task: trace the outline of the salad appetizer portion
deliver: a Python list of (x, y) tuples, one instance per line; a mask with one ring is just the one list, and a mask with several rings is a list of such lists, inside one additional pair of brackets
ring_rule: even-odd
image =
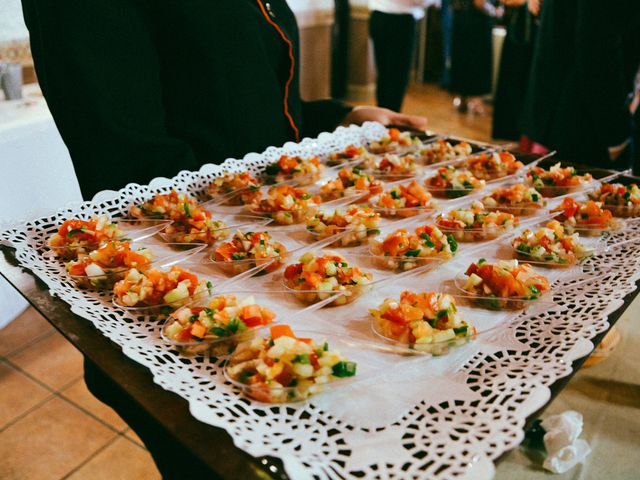
[(371, 154), (362, 146), (358, 147), (353, 145), (349, 145), (341, 152), (334, 152), (330, 154), (327, 163), (329, 166), (333, 166), (340, 165), (343, 163), (350, 163), (358, 159), (361, 159), (366, 162), (371, 158)]
[(461, 169), (457, 169), (453, 166), (445, 166), (438, 169), (436, 174), (426, 179), (425, 184), (427, 188), (433, 195), (448, 198), (458, 198), (469, 194), (475, 190), (483, 189), (485, 186), (485, 181), (477, 178), (467, 170)]
[(418, 172), (418, 166), (414, 156), (410, 154), (404, 155), (387, 154), (372, 165), (373, 174), (377, 177), (383, 177), (388, 180), (393, 180), (405, 178), (413, 176)]
[(360, 194), (365, 195), (363, 198), (368, 198), (379, 193), (383, 190), (383, 185), (381, 181), (377, 180), (371, 175), (367, 173), (359, 167), (345, 168), (339, 171), (337, 178), (328, 182), (321, 186), (320, 191), (321, 198), (326, 201), (353, 196)]
[(513, 154), (507, 151), (493, 152), (483, 153), (469, 157), (465, 162), (468, 170), (477, 178), (485, 180), (492, 180), (508, 176), (513, 174), (525, 166), (523, 163), (517, 160)]
[(481, 201), (485, 209), (493, 211), (498, 210), (506, 211), (518, 216), (525, 216), (535, 213), (546, 206), (546, 201), (540, 193), (534, 188), (521, 183), (505, 187), (498, 187), (489, 195), (484, 197)]
[(107, 215), (95, 215), (89, 220), (71, 219), (64, 221), (57, 231), (48, 241), (48, 245), (57, 256), (68, 260), (78, 258), (79, 255), (86, 254), (98, 248), (108, 242), (123, 238), (124, 234), (117, 224), (111, 221)]
[(274, 241), (269, 233), (264, 231), (258, 232), (242, 232), (238, 230), (230, 241), (217, 246), (214, 251), (213, 260), (217, 265), (223, 267), (230, 274), (238, 274), (246, 271), (264, 263), (265, 267), (259, 274), (273, 272), (282, 266), (282, 259), (287, 253), (285, 246), (278, 242)]
[(422, 146), (422, 142), (419, 138), (411, 136), (411, 131), (401, 132), (396, 128), (389, 128), (386, 136), (378, 141), (374, 141), (369, 144), (368, 149), (371, 153), (377, 154), (381, 154), (405, 150)]
[(475, 201), (469, 209), (457, 209), (449, 211), (447, 214), (438, 216), (436, 220), (437, 226), (444, 232), (453, 235), (459, 242), (468, 242), (489, 240), (497, 238), (517, 226), (520, 220), (513, 214), (499, 211), (489, 211), (485, 210), (482, 203)]
[(350, 303), (357, 299), (360, 295), (368, 290), (372, 281), (372, 274), (364, 271), (354, 265), (350, 265), (344, 257), (336, 253), (327, 252), (323, 255), (317, 256), (312, 252), (307, 252), (301, 257), (299, 263), (288, 265), (284, 272), (284, 285), (294, 293), (296, 297), (309, 304), (324, 300), (337, 293), (342, 293), (330, 305), (336, 306)]
[(265, 177), (269, 183), (276, 184), (292, 180), (298, 180), (298, 184), (303, 185), (307, 185), (320, 178), (322, 169), (319, 159), (315, 156), (309, 158), (305, 158), (297, 156), (282, 155), (278, 161), (267, 166), (264, 172)]
[(626, 185), (618, 183), (603, 183), (599, 189), (589, 192), (588, 196), (593, 200), (601, 203), (603, 208), (612, 212), (615, 216), (624, 217), (635, 217), (640, 216), (640, 189), (637, 184), (633, 183)]
[(518, 257), (531, 261), (539, 262), (554, 265), (571, 265), (575, 264), (580, 260), (593, 254), (593, 251), (589, 250), (579, 242), (579, 234), (577, 233), (570, 235), (566, 233), (562, 224), (555, 219), (536, 231), (529, 229), (524, 230), (512, 241), (512, 245)]
[(150, 266), (153, 257), (151, 250), (147, 248), (140, 248), (132, 251), (129, 241), (114, 241), (103, 244), (100, 248), (67, 263), (66, 269), (70, 276), (81, 286), (88, 288), (111, 289), (116, 282), (121, 279), (130, 268), (140, 269)]
[(462, 317), (457, 308), (454, 297), (445, 293), (431, 292), (417, 293), (410, 291), (403, 291), (400, 295), (400, 300), (386, 298), (378, 308), (369, 311), (375, 322), (374, 330), (385, 338), (407, 344), (418, 350), (434, 351), (435, 344), (452, 343), (475, 336), (477, 330), (468, 324)]
[(208, 194), (214, 199), (223, 197), (227, 199), (225, 203), (228, 205), (242, 205), (251, 203), (260, 196), (259, 190), (260, 184), (249, 172), (245, 171), (244, 172), (236, 173), (225, 172), (222, 176), (216, 177), (208, 187)]
[(308, 217), (314, 215), (321, 201), (319, 197), (313, 196), (303, 189), (285, 185), (279, 185), (269, 188), (266, 198), (255, 201), (250, 207), (252, 212), (268, 216), (273, 219), (278, 225), (290, 225), (302, 222)]
[(472, 148), (470, 144), (463, 141), (453, 145), (448, 141), (444, 139), (439, 139), (435, 141), (424, 145), (419, 150), (418, 155), (422, 163), (426, 165), (430, 165), (443, 162), (470, 155), (472, 152)]
[(613, 218), (611, 211), (602, 208), (602, 203), (589, 200), (586, 202), (578, 202), (570, 197), (566, 197), (560, 205), (550, 212), (561, 212), (557, 218), (563, 225), (566, 232), (571, 234), (578, 230), (581, 234), (600, 236), (604, 231), (619, 229), (619, 222)]
[(179, 193), (172, 189), (169, 194), (157, 194), (151, 199), (140, 205), (135, 205), (130, 208), (130, 215), (134, 218), (144, 219), (148, 218), (159, 219), (166, 219), (176, 221), (181, 221), (184, 217), (189, 215), (199, 208), (196, 200), (192, 198), (186, 193)]
[(384, 215), (392, 217), (408, 217), (417, 215), (424, 212), (435, 208), (436, 204), (432, 200), (432, 195), (422, 186), (417, 181), (413, 181), (407, 185), (397, 185), (373, 199), (374, 208)]
[(201, 294), (206, 294), (212, 287), (211, 282), (200, 279), (194, 274), (173, 265), (168, 271), (153, 269), (146, 270), (130, 269), (122, 280), (116, 283), (114, 287), (115, 301), (117, 305), (125, 307), (140, 307), (167, 306), (176, 308), (192, 301)]
[(345, 247), (359, 245), (369, 237), (379, 234), (380, 215), (371, 208), (365, 207), (352, 206), (341, 209), (336, 209), (332, 211), (320, 211), (314, 216), (307, 220), (307, 230), (317, 239), (326, 238), (341, 232), (349, 231), (349, 233), (334, 242), (333, 246), (340, 246)]
[(243, 392), (253, 399), (267, 403), (279, 403), (303, 400), (314, 394), (321, 392), (328, 383), (356, 375), (356, 364), (343, 357), (338, 351), (332, 349), (327, 341), (316, 342), (310, 338), (297, 338), (288, 325), (275, 325), (270, 328), (270, 334), (265, 337), (258, 337), (239, 345), (229, 360), (225, 373), (234, 384), (242, 388)]
[(152, 199), (138, 206), (131, 207), (130, 211), (131, 217), (138, 218), (171, 219), (173, 222), (165, 228), (164, 233), (173, 243), (201, 243), (212, 244), (219, 240), (228, 236), (228, 227), (223, 221), (213, 219), (211, 212), (202, 207), (192, 198), (188, 194), (172, 191), (168, 194), (158, 194)]
[(276, 316), (274, 312), (267, 308), (256, 304), (254, 296), (248, 296), (241, 300), (231, 293), (213, 297), (207, 304), (198, 306), (184, 306), (171, 315), (163, 328), (163, 335), (168, 341), (179, 344), (200, 343), (210, 344), (220, 339), (227, 339), (246, 333), (251, 329), (267, 325), (273, 322)]
[(436, 225), (423, 225), (416, 228), (414, 233), (408, 233), (406, 229), (399, 229), (393, 232), (381, 241), (371, 240), (370, 252), (377, 257), (383, 268), (406, 271), (415, 268), (435, 259), (448, 260), (454, 256), (458, 248), (457, 243), (453, 235), (445, 235)]
[(480, 305), (492, 309), (520, 309), (525, 307), (529, 301), (537, 299), (550, 288), (547, 278), (536, 273), (528, 263), (520, 263), (516, 260), (500, 260), (493, 264), (488, 262), (484, 259), (480, 259), (477, 263), (472, 263), (464, 273), (468, 278), (462, 287), (462, 290), (477, 297), (476, 301)]
[(553, 197), (566, 194), (576, 190), (593, 180), (592, 174), (586, 173), (583, 175), (579, 175), (574, 167), (562, 167), (560, 161), (547, 170), (539, 166), (531, 167), (524, 178), (526, 184), (535, 188), (544, 196), (549, 197)]

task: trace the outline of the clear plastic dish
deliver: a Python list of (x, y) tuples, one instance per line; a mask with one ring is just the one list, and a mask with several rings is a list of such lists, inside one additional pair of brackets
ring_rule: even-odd
[(375, 196), (370, 199), (370, 204), (372, 208), (382, 216), (390, 218), (406, 218), (420, 215), (423, 216), (430, 216), (436, 212), (439, 206), (437, 202), (430, 200), (428, 204), (423, 206), (407, 207), (399, 207), (401, 208), (379, 206), (378, 204), (380, 196)]
[(462, 188), (447, 187), (445, 188), (433, 187), (426, 184), (425, 185), (427, 189), (434, 197), (448, 199), (454, 199), (459, 198), (470, 195), (474, 193), (482, 191), (485, 187), (485, 182), (481, 181), (480, 185), (474, 186), (466, 186)]
[[(152, 258), (147, 263), (136, 266), (137, 269), (142, 270), (153, 267), (164, 268), (181, 262), (198, 253), (206, 247), (204, 245), (182, 244), (166, 244), (159, 246), (155, 245), (146, 245), (134, 246), (137, 248), (146, 248), (152, 252)], [(69, 277), (81, 288), (99, 290), (111, 290), (118, 281), (124, 278), (130, 267), (117, 267), (113, 268), (101, 267), (105, 273), (92, 275), (75, 275), (69, 273)]]
[[(622, 174), (615, 179), (615, 183), (601, 180), (601, 184), (596, 186), (593, 190), (588, 193), (589, 199), (602, 203), (602, 208), (610, 211), (615, 217), (628, 218), (630, 219), (640, 217), (640, 204), (638, 200), (640, 196), (640, 177), (631, 176), (626, 174), (628, 172), (622, 172)], [(602, 192), (603, 188), (607, 191)]]
[(224, 260), (216, 259), (215, 251), (206, 257), (206, 263), (210, 263), (227, 275), (231, 276), (241, 274), (251, 269), (255, 271), (255, 276), (264, 275), (273, 272), (281, 268), (285, 261), (293, 256), (298, 255), (307, 250), (317, 248), (321, 248), (335, 242), (339, 242), (340, 238), (346, 232), (339, 232), (334, 235), (325, 237), (311, 244), (305, 241), (306, 236), (303, 231), (287, 232), (275, 229), (268, 232), (271, 238), (272, 245), (280, 244), (282, 251), (279, 255), (261, 258), (251, 258)]
[[(455, 227), (445, 224), (451, 220), (446, 218), (449, 212), (445, 212), (437, 217), (435, 221), (436, 226), (444, 233), (453, 236), (457, 242), (465, 243), (468, 242), (480, 242), (494, 240), (506, 234), (519, 225), (519, 219), (515, 216), (500, 223), (489, 223), (485, 224), (480, 227)], [(496, 214), (500, 214), (502, 211), (496, 211), (488, 212), (485, 211), (477, 213), (486, 213), (491, 215)], [(509, 212), (502, 212), (511, 215)]]
[[(533, 303), (544, 303), (553, 304), (550, 298), (549, 290), (540, 290), (536, 293), (520, 296), (501, 296), (490, 293), (478, 293), (464, 289), (470, 276), (466, 275), (467, 268), (455, 275), (454, 283), (459, 293), (457, 298), (464, 300), (467, 299), (470, 303), (482, 308), (493, 310), (503, 310), (507, 311), (514, 310), (521, 310), (529, 308)], [(548, 283), (546, 277), (538, 274), (532, 269), (536, 275), (542, 278)], [(500, 260), (489, 260), (488, 263), (493, 264)], [(517, 260), (507, 262), (517, 262)]]
[[(310, 185), (322, 177), (324, 167), (316, 156), (305, 157), (282, 155), (278, 160), (268, 165), (262, 173), (261, 178), (266, 185), (289, 184), (289, 185), (302, 186)], [(294, 173), (282, 173), (283, 168)]]
[(135, 314), (149, 316), (165, 315), (170, 313), (180, 307), (191, 304), (208, 296), (213, 294), (213, 292), (224, 291), (239, 282), (261, 270), (262, 266), (258, 266), (243, 273), (235, 276), (229, 279), (216, 279), (200, 278), (199, 280), (205, 284), (207, 288), (198, 287), (196, 293), (179, 298), (174, 301), (150, 305), (144, 303), (131, 306), (122, 304), (115, 293), (112, 303), (120, 309)]
[[(313, 395), (350, 385), (359, 380), (372, 377), (389, 368), (394, 359), (392, 355), (380, 355), (374, 346), (369, 347), (366, 343), (352, 340), (346, 337), (306, 330), (295, 331), (295, 339), (281, 341), (279, 337), (274, 341), (267, 327), (256, 331), (254, 339), (239, 345), (224, 367), (225, 378), (245, 395), (254, 400), (270, 404), (302, 401)], [(263, 381), (264, 376), (258, 373), (260, 369), (265, 373), (264, 362), (257, 359), (259, 350), (251, 348), (252, 344), (263, 349), (279, 348), (278, 355), (287, 360), (281, 360), (282, 367), (278, 367), (277, 373), (270, 369), (267, 373), (271, 379), (268, 384)], [(307, 353), (297, 353), (290, 362), (288, 358), (298, 351)], [(272, 358), (270, 354), (266, 353), (265, 358)]]
[[(422, 269), (433, 268), (453, 258), (458, 248), (456, 240), (449, 238), (435, 241), (443, 243), (441, 251), (435, 251), (436, 243), (431, 235), (420, 236), (410, 230), (416, 230), (407, 225), (406, 228), (398, 229), (386, 228), (384, 233), (370, 240), (368, 255), (362, 257), (378, 269), (399, 272), (403, 272), (418, 268)], [(402, 255), (391, 255), (394, 251), (384, 251), (384, 246), (385, 241), (400, 243), (408, 242), (407, 247), (417, 247), (408, 250)], [(423, 247), (429, 255), (421, 255)], [(417, 228), (423, 228), (422, 224)], [(444, 244), (445, 240), (449, 247)]]
[(516, 235), (511, 239), (510, 244), (514, 257), (518, 259), (523, 260), (530, 264), (542, 267), (555, 268), (569, 268), (578, 264), (597, 253), (604, 251), (605, 247), (600, 241), (600, 239), (579, 237), (578, 241), (584, 250), (576, 252), (547, 252), (543, 255), (517, 248), (515, 242), (520, 239), (520, 235)]
[(112, 240), (137, 242), (151, 237), (166, 228), (171, 222), (170, 220), (136, 219), (112, 219), (111, 221), (115, 223), (122, 233), (114, 238), (108, 238), (101, 242), (84, 242), (72, 243), (65, 245), (56, 246), (49, 244), (48, 248), (58, 257), (65, 260), (73, 260), (77, 259), (79, 255), (87, 254), (97, 249), (105, 243)]
[[(188, 231), (182, 231), (181, 226), (176, 229), (175, 224), (168, 225), (163, 233), (159, 235), (165, 242), (172, 243), (185, 243), (206, 244), (210, 245), (228, 237), (236, 228), (251, 226), (254, 228), (261, 228), (271, 223), (272, 219), (265, 218), (260, 216), (254, 215), (233, 214), (212, 212), (216, 222), (220, 222), (221, 225), (217, 228), (208, 228), (198, 231), (192, 228)], [(168, 234), (165, 230), (176, 230)]]
[[(265, 290), (261, 291), (230, 290), (222, 293), (217, 293), (182, 307), (170, 315), (161, 327), (160, 334), (164, 342), (177, 348), (183, 354), (191, 355), (208, 353), (217, 357), (225, 356), (233, 352), (238, 344), (252, 338), (255, 331), (269, 325), (285, 321), (289, 323), (294, 322), (299, 317), (305, 317), (324, 305), (317, 304), (301, 309), (299, 303), (286, 292), (282, 291)], [(225, 304), (234, 303), (236, 304), (219, 316), (224, 309), (218, 300), (225, 297)], [(200, 323), (196, 327), (201, 337), (192, 335), (196, 320)], [(257, 305), (261, 308), (259, 316), (250, 305)]]
[(380, 219), (379, 214), (372, 209), (364, 207), (344, 207), (339, 209), (326, 210), (322, 209), (317, 215), (307, 221), (307, 230), (309, 235), (313, 242), (320, 241), (340, 233), (345, 234), (328, 246), (341, 247), (348, 247), (357, 246), (367, 242), (370, 237), (379, 234)]
[[(437, 356), (446, 354), (452, 349), (463, 345), (475, 339), (477, 335), (476, 327), (466, 321), (469, 317), (465, 314), (470, 312), (461, 312), (453, 295), (436, 292), (425, 292), (415, 293), (411, 291), (403, 291), (399, 298), (385, 298), (381, 304), (369, 310), (372, 330), (377, 337), (388, 343)], [(423, 309), (418, 305), (420, 297), (435, 303), (445, 302), (450, 305), (446, 310), (438, 307), (436, 312), (432, 312), (434, 306), (430, 305)], [(483, 335), (502, 326), (502, 322), (489, 321)], [(453, 315), (457, 325), (450, 325), (448, 329), (449, 315)], [(476, 313), (475, 317), (484, 317)]]
[[(605, 182), (622, 175), (622, 172), (616, 172), (611, 170), (594, 167), (592, 168), (574, 168), (574, 172), (573, 177), (578, 177), (579, 181), (572, 185), (556, 185), (540, 180), (534, 179), (529, 170), (525, 177), (525, 183), (536, 188), (543, 196), (550, 198), (556, 198), (574, 194), (592, 188), (599, 182)], [(541, 162), (537, 166), (543, 168), (543, 165), (547, 165), (547, 162)], [(565, 169), (570, 167), (561, 167)]]
[(332, 167), (343, 167), (346, 165), (352, 166), (371, 161), (372, 154), (367, 151), (364, 146), (358, 146), (350, 145), (342, 151), (329, 154), (324, 161), (327, 166)]

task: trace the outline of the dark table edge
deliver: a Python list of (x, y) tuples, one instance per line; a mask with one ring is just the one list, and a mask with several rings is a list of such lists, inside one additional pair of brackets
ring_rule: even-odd
[[(72, 313), (66, 302), (49, 294), (46, 285), (35, 275), (27, 269), (19, 266), (10, 248), (0, 245), (4, 255), (0, 258), (0, 274), (80, 352), (104, 369), (106, 374), (115, 380), (130, 399), (144, 409), (177, 440), (193, 450), (194, 454), (214, 472), (222, 478), (262, 479), (267, 478), (283, 479), (288, 478), (279, 459), (271, 457), (256, 458), (236, 447), (226, 430), (197, 421), (190, 413), (188, 402), (178, 395), (155, 384), (150, 370), (125, 355), (119, 346), (100, 333), (89, 321)], [(528, 416), (523, 430), (528, 430), (571, 380), (590, 355), (572, 361), (572, 370), (569, 375), (559, 378), (549, 387), (550, 397), (546, 404)], [(623, 297), (623, 305), (608, 315), (609, 328), (593, 337), (591, 341), (595, 348), (615, 324), (640, 292), (640, 279), (634, 291)], [(11, 281), (13, 275), (34, 280), (37, 286), (32, 291), (24, 292)], [(81, 332), (89, 333), (102, 349), (83, 347), (79, 345)], [(64, 328), (64, 319), (50, 317), (49, 307), (73, 318), (73, 329)], [(135, 386), (141, 383), (154, 389), (153, 402), (148, 394)], [(511, 450), (507, 450), (494, 461), (499, 464)], [(181, 423), (186, 420), (190, 424), (188, 431), (181, 427)], [(212, 449), (211, 434), (217, 440)], [(268, 466), (275, 467), (276, 472), (269, 470)], [(130, 381), (122, 381), (129, 374)], [(117, 366), (124, 362), (124, 368)], [(171, 406), (165, 410), (164, 405)]]

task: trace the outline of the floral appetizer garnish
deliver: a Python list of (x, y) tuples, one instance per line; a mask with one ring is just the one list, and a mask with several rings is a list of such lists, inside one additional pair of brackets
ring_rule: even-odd
[(357, 166), (353, 168), (343, 168), (338, 174), (338, 178), (330, 181), (323, 185), (320, 189), (320, 193), (323, 199), (330, 200), (367, 193), (366, 198), (381, 192), (383, 188), (382, 182), (381, 182)]
[(640, 216), (640, 189), (637, 184), (633, 183), (626, 185), (615, 183), (603, 183), (599, 189), (588, 194), (591, 199), (602, 203), (602, 208), (612, 211), (614, 215), (622, 217), (631, 217)]
[[(237, 231), (230, 242), (224, 243), (218, 246), (214, 252), (214, 260), (217, 262), (227, 262), (234, 265), (239, 268), (234, 269), (234, 273), (240, 273), (256, 266), (259, 261), (264, 261), (270, 259), (279, 259), (265, 266), (264, 272), (269, 272), (274, 271), (282, 265), (280, 258), (287, 254), (287, 250), (281, 243), (274, 241), (268, 232), (245, 232)], [(257, 260), (253, 263), (249, 260)]]
[(66, 270), (73, 277), (82, 277), (82, 283), (91, 286), (101, 288), (110, 288), (114, 280), (121, 279), (121, 275), (131, 268), (141, 269), (150, 265), (152, 258), (152, 251), (147, 248), (132, 250), (128, 241), (109, 241), (99, 248), (79, 258), (66, 264)]
[(505, 208), (515, 215), (524, 215), (532, 213), (536, 210), (544, 207), (546, 203), (541, 194), (534, 188), (520, 183), (509, 186), (496, 188), (489, 196), (484, 197), (481, 201), (487, 210), (497, 210)]
[(162, 332), (169, 339), (178, 342), (198, 342), (209, 341), (219, 338), (228, 337), (245, 332), (249, 329), (267, 325), (273, 321), (276, 315), (269, 309), (256, 304), (254, 297), (249, 296), (239, 301), (235, 295), (227, 294), (214, 297), (206, 306), (186, 306), (173, 313)]
[(174, 266), (168, 271), (153, 269), (140, 271), (136, 269), (129, 270), (124, 279), (115, 284), (114, 291), (118, 304), (128, 307), (149, 306), (180, 306), (197, 296), (206, 293), (212, 286), (211, 282), (199, 279), (195, 274)]
[(316, 156), (308, 158), (294, 156), (282, 155), (278, 161), (267, 166), (264, 172), (271, 183), (279, 183), (290, 180), (300, 180), (307, 184), (319, 178), (321, 174), (321, 164)]
[(230, 358), (226, 372), (231, 379), (248, 387), (243, 389), (247, 395), (259, 401), (270, 403), (276, 403), (301, 400), (320, 392), (326, 384), (339, 379), (354, 376), (356, 372), (356, 363), (349, 361), (337, 351), (333, 351), (326, 341), (318, 343), (309, 338), (297, 338), (288, 325), (274, 325), (270, 330), (270, 336), (265, 338), (259, 337), (241, 344)]
[(411, 131), (401, 132), (396, 128), (389, 128), (387, 135), (378, 141), (371, 142), (368, 148), (370, 152), (378, 154), (390, 152), (410, 147), (418, 147), (422, 145), (422, 143), (419, 138), (411, 136)]
[(420, 265), (422, 260), (437, 258), (447, 260), (453, 257), (458, 248), (457, 243), (453, 235), (445, 235), (436, 225), (424, 225), (416, 228), (414, 233), (408, 233), (406, 229), (399, 229), (391, 233), (383, 241), (371, 241), (371, 253), (377, 256), (381, 256), (387, 267), (393, 269), (409, 270)]
[(320, 198), (313, 196), (303, 189), (285, 185), (280, 185), (269, 188), (266, 198), (254, 202), (251, 207), (252, 211), (262, 214), (268, 215), (281, 225), (290, 225), (295, 223), (299, 223), (316, 212), (318, 206), (321, 202)]
[(480, 179), (489, 180), (500, 178), (516, 173), (520, 169), (524, 167), (523, 163), (517, 160), (513, 154), (507, 151), (483, 153), (469, 157), (466, 161), (466, 166), (475, 177)]
[(108, 242), (114, 240), (124, 237), (124, 234), (117, 224), (112, 222), (107, 215), (97, 215), (88, 220), (72, 219), (64, 221), (55, 234), (48, 240), (48, 244), (54, 251), (56, 255), (66, 259), (72, 259), (96, 249)]
[(472, 241), (494, 239), (518, 225), (519, 221), (517, 217), (510, 213), (498, 211), (486, 211), (481, 202), (474, 202), (470, 208), (466, 209), (457, 209), (449, 211), (446, 215), (437, 216), (436, 223), (440, 229), (447, 233), (452, 233), (458, 241)]
[(557, 264), (571, 265), (592, 254), (592, 252), (585, 248), (579, 241), (579, 235), (575, 233), (569, 236), (565, 231), (563, 226), (560, 222), (553, 220), (543, 227), (535, 231), (528, 229), (523, 230), (520, 235), (513, 240), (512, 245), (519, 256), (527, 260)]
[(370, 313), (377, 322), (378, 331), (385, 337), (404, 343), (414, 345), (416, 349), (421, 345), (426, 345), (450, 341), (475, 335), (475, 328), (468, 325), (458, 311), (454, 299), (451, 295), (434, 292), (417, 293), (409, 291), (402, 291), (399, 301), (387, 298), (377, 309), (371, 309)]
[(312, 252), (308, 252), (301, 256), (299, 263), (288, 265), (284, 272), (284, 284), (296, 293), (299, 298), (307, 303), (313, 303), (317, 301), (326, 299), (337, 293), (345, 294), (337, 298), (333, 304), (338, 305), (349, 303), (354, 300), (362, 293), (367, 290), (372, 281), (372, 274), (368, 272), (363, 272), (359, 267), (349, 264), (343, 256), (335, 253), (327, 253), (321, 256), (317, 256)]
[(594, 179), (591, 174), (578, 175), (574, 167), (561, 167), (561, 163), (557, 163), (548, 170), (538, 166), (532, 167), (527, 173), (525, 179), (526, 184), (535, 188), (545, 196), (550, 197), (561, 195), (571, 191)]
[(481, 259), (476, 263), (472, 263), (468, 268), (465, 274), (469, 277), (463, 287), (464, 290), (477, 296), (489, 298), (488, 306), (495, 308), (507, 308), (511, 306), (522, 307), (522, 303), (514, 304), (500, 302), (500, 299), (514, 299), (533, 300), (538, 298), (550, 288), (548, 280), (543, 276), (536, 273), (528, 263), (520, 263), (516, 260), (501, 260), (494, 264), (488, 263), (485, 259)]
[(435, 195), (448, 198), (458, 198), (469, 194), (475, 190), (481, 189), (485, 187), (485, 181), (476, 178), (469, 170), (457, 169), (452, 166), (445, 166), (438, 169), (435, 175), (426, 179), (425, 182), (426, 187)]
[(376, 235), (380, 232), (378, 228), (380, 221), (380, 215), (371, 208), (365, 207), (352, 206), (341, 209), (336, 209), (330, 212), (326, 211), (321, 211), (307, 220), (307, 230), (318, 237), (323, 238), (348, 230), (350, 232), (336, 241), (336, 246), (348, 246), (357, 245), (366, 240), (369, 236)]
[(414, 216), (425, 210), (432, 209), (436, 206), (432, 203), (432, 195), (422, 186), (417, 181), (413, 181), (407, 185), (397, 185), (380, 195), (375, 203), (376, 208), (382, 210), (383, 214), (391, 216), (409, 217)]
[(216, 177), (208, 187), (208, 194), (213, 197), (228, 197), (227, 203), (233, 205), (239, 205), (252, 203), (260, 195), (259, 191), (260, 185), (258, 181), (247, 171), (239, 173), (224, 172), (226, 173), (220, 177)]

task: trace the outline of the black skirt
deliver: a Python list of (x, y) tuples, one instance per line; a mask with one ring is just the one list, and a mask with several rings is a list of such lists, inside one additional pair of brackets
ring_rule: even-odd
[(472, 8), (454, 9), (452, 13), (450, 81), (449, 86), (451, 92), (466, 96), (477, 96), (491, 93), (492, 65), (492, 37), (493, 19), (476, 9)]

